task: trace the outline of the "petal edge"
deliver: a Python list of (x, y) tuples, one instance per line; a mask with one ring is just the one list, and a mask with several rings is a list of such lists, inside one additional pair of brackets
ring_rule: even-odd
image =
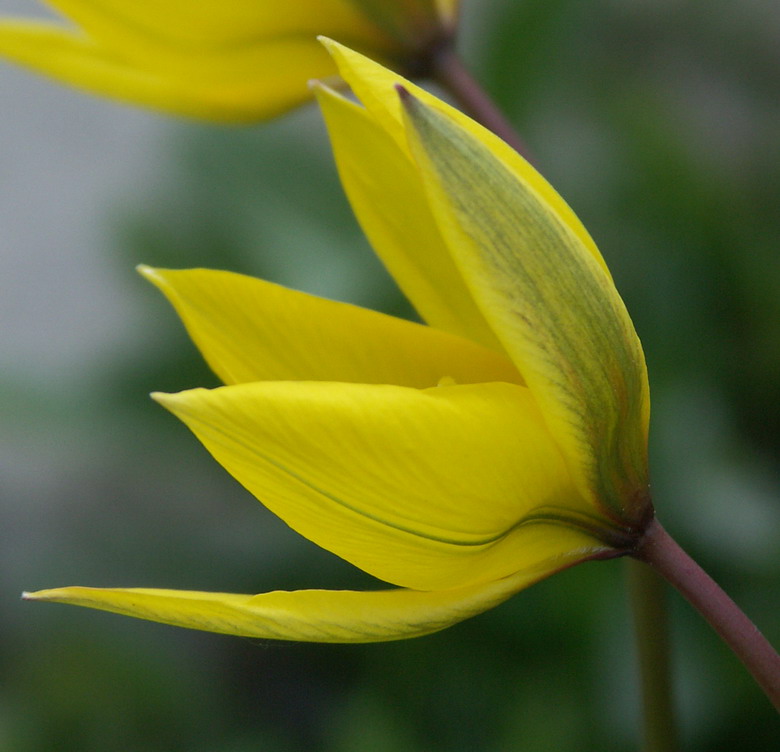
[[(182, 627), (252, 638), (337, 643), (356, 643), (379, 642), (417, 637), (433, 633), (496, 606), (524, 588), (548, 576), (553, 571), (538, 571), (531, 573), (521, 573), (490, 583), (460, 589), (428, 592), (403, 589), (359, 592), (318, 590), (280, 591), (251, 595), (136, 588), (121, 589), (69, 587), (22, 594), (26, 600), (49, 601), (82, 606)], [(561, 560), (557, 572), (578, 562)]]

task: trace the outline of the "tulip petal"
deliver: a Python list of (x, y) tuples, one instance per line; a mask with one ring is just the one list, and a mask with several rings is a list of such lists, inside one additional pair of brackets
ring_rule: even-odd
[(335, 60), (342, 78), (349, 84), (357, 97), (376, 121), (404, 150), (408, 150), (403, 110), (395, 89), (399, 85), (428, 106), (443, 113), (482, 144), (509, 170), (545, 203), (583, 244), (608, 274), (608, 269), (597, 247), (582, 223), (553, 187), (520, 155), (498, 137), (456, 109), (382, 65), (339, 43), (320, 36), (321, 41)]
[(167, 112), (215, 120), (240, 121), (271, 117), (305, 101), (311, 96), (306, 83), (312, 77), (328, 77), (335, 69), (325, 53), (307, 36), (269, 40), (260, 45), (222, 50), (196, 50), (175, 56), (150, 48), (143, 64), (118, 56), (115, 50), (103, 47), (86, 37), (50, 24), (8, 22), (0, 25), (0, 55), (40, 72), (89, 91)]
[(382, 38), (376, 26), (369, 22), (357, 3), (347, 0), (225, 0), (219, 2), (192, 2), (188, 0), (132, 0), (48, 0), (48, 4), (54, 7), (94, 38), (104, 40), (112, 49), (121, 49), (131, 56), (140, 56), (142, 47), (155, 44), (172, 49), (197, 46), (209, 48), (256, 45), (264, 40), (294, 35), (313, 36), (324, 31), (339, 39), (371, 41), (380, 44)]
[(591, 553), (601, 547), (596, 538), (570, 526), (580, 518), (584, 527), (598, 526), (589, 506), (574, 492), (564, 462), (526, 388), (508, 384), (445, 386), (422, 390), (394, 386), (312, 382), (264, 382), (153, 396), (186, 423), (216, 459), (263, 504), (305, 537), (379, 578), (396, 585), (425, 590), (458, 587), (500, 578), (521, 570), (534, 569), (551, 556)]
[(470, 587), (432, 592), (399, 589), (361, 592), (317, 590), (281, 591), (252, 595), (136, 588), (116, 589), (69, 587), (22, 594), (25, 599), (68, 603), (183, 627), (253, 638), (338, 643), (360, 643), (388, 641), (416, 637), (435, 632), (494, 607), (522, 589), (576, 562), (563, 557), (536, 571), (519, 573), (497, 581)]
[(356, 0), (363, 13), (389, 34), (408, 46), (424, 48), (437, 40), (444, 34), (453, 33), (456, 25), (458, 0)]
[(526, 380), (581, 485), (582, 492), (626, 521), (625, 504), (647, 487), (646, 464), (648, 405), (647, 375), (641, 346), (625, 307), (610, 278), (556, 211), (478, 140), (447, 115), (405, 93), (408, 134), (440, 226), (475, 299)]
[(493, 381), (522, 382), (518, 372), (507, 359), (474, 343), (427, 327), (352, 305), (331, 301), (240, 274), (200, 269), (178, 271), (139, 267), (139, 271), (162, 291), (180, 315), (191, 336), (215, 373), (227, 384), (266, 380), (311, 380), (393, 384), (421, 388), (435, 386), (444, 378), (460, 384)]
[(422, 183), (408, 153), (378, 125), (365, 110), (328, 89), (318, 86), (317, 94), (327, 125), (341, 181), (357, 218), (374, 249), (402, 290), (423, 318), (432, 326), (472, 340), (499, 352), (504, 350), (478, 308), (453, 261), (433, 215)]

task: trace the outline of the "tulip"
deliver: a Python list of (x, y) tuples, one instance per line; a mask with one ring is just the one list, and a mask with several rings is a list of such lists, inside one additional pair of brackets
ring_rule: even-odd
[(182, 626), (251, 637), (340, 642), (380, 641), (425, 635), (492, 607), (536, 581), (581, 562), (632, 553), (652, 516), (647, 477), (648, 384), (641, 345), (601, 255), (579, 220), (552, 187), (517, 153), (476, 122), (382, 66), (339, 44), (324, 42), (360, 103), (321, 84), (315, 87), (328, 126), (341, 179), (354, 210), (373, 247), (424, 320), (424, 325), (301, 293), (257, 279), (222, 271), (139, 268), (171, 301), (196, 345), (225, 386), (152, 396), (187, 425), (219, 463), (251, 493), (300, 534), (394, 587), (368, 592), (310, 590), (249, 595), (146, 589), (63, 588), (30, 594), (33, 599), (67, 602)]

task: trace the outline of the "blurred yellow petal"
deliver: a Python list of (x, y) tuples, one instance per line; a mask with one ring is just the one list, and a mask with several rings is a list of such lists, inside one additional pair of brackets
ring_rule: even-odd
[(482, 144), (452, 119), (410, 95), (405, 95), (408, 133), (440, 227), (476, 301), (525, 379), (584, 490), (597, 504), (605, 504), (626, 521), (635, 493), (647, 489), (646, 462), (649, 407), (647, 376), (642, 349), (624, 305), (609, 277), (555, 210)]
[(227, 121), (245, 121), (274, 116), (309, 99), (308, 78), (333, 75), (334, 67), (322, 49), (308, 37), (292, 37), (269, 41), (254, 47), (223, 50), (194, 50), (170, 60), (167, 54), (157, 56), (157, 49), (151, 49), (143, 64), (118, 56), (114, 50), (97, 44), (88, 38), (49, 24), (0, 24), (0, 55), (86, 90), (171, 113)]
[(422, 390), (394, 386), (311, 382), (265, 382), (153, 396), (188, 425), (218, 461), (266, 506), (304, 536), (388, 583), (418, 589), (444, 589), (502, 578), (514, 572), (535, 568), (551, 554), (588, 554), (601, 549), (594, 537), (568, 527), (565, 520), (581, 520), (585, 528), (605, 527), (573, 488), (562, 459), (525, 387), (507, 384), (445, 386)]
[(385, 641), (417, 637), (435, 632), (494, 607), (522, 589), (579, 561), (570, 557), (551, 558), (539, 571), (519, 573), (499, 581), (458, 589), (429, 592), (400, 589), (362, 592), (317, 590), (279, 591), (253, 595), (150, 589), (109, 589), (74, 587), (47, 590), (24, 594), (25, 599), (65, 603), (83, 606), (183, 627), (254, 638), (337, 643), (360, 643)]
[(0, 22), (0, 56), (90, 92), (176, 114), (233, 122), (251, 121), (274, 116), (311, 98), (306, 81), (335, 75), (335, 65), (316, 41), (316, 34), (327, 34), (401, 67), (413, 66), (431, 44), (454, 31), (455, 8), (422, 0), (402, 2), (383, 0), (230, 0), (194, 3), (178, 0), (126, 2), (122, 0), (52, 0), (48, 3), (63, 16), (63, 22), (8, 19)]
[(452, 258), (431, 211), (423, 185), (407, 152), (381, 128), (365, 110), (328, 89), (318, 86), (318, 98), (325, 118), (341, 180), (356, 216), (374, 249), (402, 290), (423, 318), (434, 327), (471, 339), (502, 353), (502, 347), (474, 302)]
[(188, 50), (195, 48), (214, 49), (257, 45), (258, 41), (297, 35), (311, 37), (326, 30), (336, 38), (382, 44), (382, 36), (377, 26), (368, 19), (353, 0), (223, 0), (219, 2), (194, 2), (186, 0), (46, 0), (93, 38), (100, 39), (131, 56), (140, 56), (140, 48), (153, 43), (173, 54), (177, 49)]
[(203, 269), (177, 271), (139, 267), (139, 271), (162, 291), (175, 308), (204, 357), (225, 384), (265, 380), (310, 380), (392, 384), (421, 388), (435, 386), (444, 378), (460, 384), (493, 381), (522, 382), (519, 374), (509, 360), (474, 343), (433, 329), (355, 306), (323, 299), (244, 275)]

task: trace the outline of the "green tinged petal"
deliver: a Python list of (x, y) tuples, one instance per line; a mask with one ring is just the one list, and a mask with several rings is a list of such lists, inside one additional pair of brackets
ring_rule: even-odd
[(427, 590), (452, 588), (501, 578), (517, 571), (535, 570), (550, 557), (568, 554), (588, 555), (601, 548), (596, 538), (565, 526), (567, 521), (582, 519), (585, 526), (598, 526), (587, 503), (576, 494), (559, 451), (552, 440), (527, 389), (509, 384), (445, 386), (422, 390), (394, 386), (312, 382), (260, 382), (208, 390), (200, 389), (155, 397), (189, 426), (218, 462), (266, 506), (304, 536), (377, 577), (398, 586)]
[(464, 114), (403, 77), (361, 54), (327, 38), (320, 39), (333, 57), (343, 78), (350, 86), (357, 97), (377, 124), (396, 141), (401, 149), (409, 152), (403, 109), (396, 89), (399, 85), (430, 107), (445, 115), (484, 146), (521, 181), (527, 184), (577, 237), (609, 275), (606, 265), (593, 240), (576, 215), (556, 191), (535, 169), (512, 148), (495, 135)]
[(509, 360), (470, 341), (411, 322), (350, 305), (312, 296), (244, 275), (201, 269), (175, 271), (141, 266), (138, 270), (162, 291), (175, 308), (207, 362), (226, 385), (265, 380), (311, 380), (393, 384), (421, 388), (436, 386), (443, 378), (460, 384), (493, 381), (523, 382), (519, 374)]
[[(424, 195), (424, 209), (415, 208), (416, 216), (430, 224), (427, 235), (439, 237), (433, 267), (458, 281), (457, 287), (470, 301), (456, 309), (461, 317), (458, 331), (492, 347), (492, 336), (524, 376), (567, 459), (581, 491), (601, 513), (629, 527), (639, 523), (647, 508), (647, 435), (649, 403), (646, 371), (641, 346), (601, 256), (584, 227), (557, 193), (526, 161), (494, 135), (438, 99), (372, 61), (336, 43), (324, 39), (342, 74), (366, 109), (363, 118), (397, 146), (396, 155), (405, 154), (412, 167), (385, 182), (378, 176), (370, 191), (347, 190), (359, 216), (371, 211), (360, 206), (389, 188), (392, 194), (402, 195), (405, 186), (412, 196)], [(331, 128), (339, 163), (358, 162), (363, 125), (351, 126), (342, 117), (339, 135)], [(403, 268), (402, 288), (411, 289), (417, 310), (426, 311), (437, 299), (403, 280), (413, 276)], [(421, 276), (430, 257), (404, 238), (410, 266)], [(386, 233), (367, 231), (381, 256), (395, 253)], [(412, 117), (405, 113), (395, 87), (400, 86), (410, 92), (415, 108)], [(350, 146), (350, 134), (357, 134), (358, 147)]]
[(536, 571), (519, 573), (505, 579), (481, 585), (444, 591), (424, 592), (403, 589), (362, 592), (313, 590), (293, 591), (278, 591), (255, 595), (148, 589), (109, 589), (70, 587), (23, 594), (26, 599), (68, 603), (183, 627), (254, 638), (337, 643), (359, 643), (389, 641), (421, 636), (435, 632), (494, 607), (522, 589), (579, 561), (563, 557)]
[(328, 89), (317, 87), (318, 98), (325, 118), (341, 180), (356, 216), (374, 249), (404, 293), (424, 319), (432, 326), (472, 340), (502, 353), (502, 347), (477, 307), (456, 266), (432, 213), (423, 186), (408, 152), (386, 133), (365, 110)]
[(408, 114), (407, 132), (440, 227), (477, 303), (526, 380), (585, 493), (623, 521), (631, 522), (631, 505), (647, 487), (646, 469), (648, 402), (647, 376), (641, 347), (628, 314), (608, 274), (551, 206), (481, 143), (444, 114), (405, 93), (404, 100)]

